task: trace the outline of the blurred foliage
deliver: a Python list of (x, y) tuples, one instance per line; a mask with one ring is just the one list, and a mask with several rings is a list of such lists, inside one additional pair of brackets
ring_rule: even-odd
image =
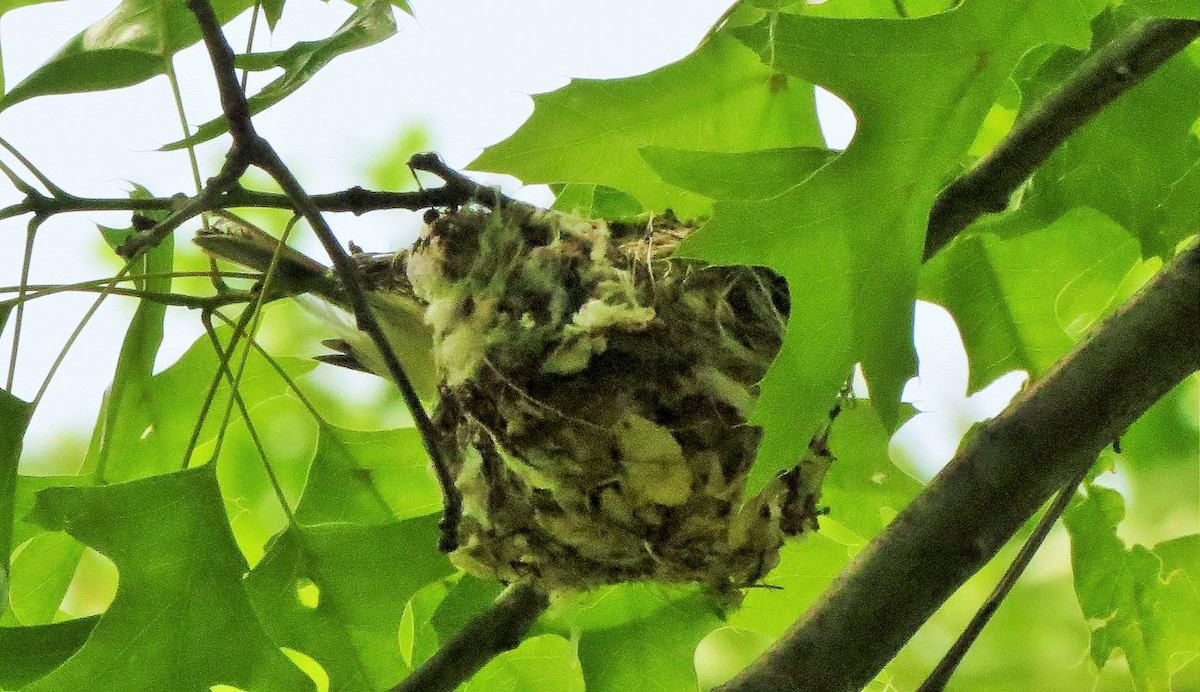
[[(579, 81), (534, 99), (534, 114), (512, 137), (484, 151), (471, 166), (553, 185), (559, 208), (616, 219), (666, 211), (708, 221), (684, 251), (712, 262), (766, 264), (788, 277), (793, 302), (788, 342), (765, 382), (755, 421), (767, 429), (756, 482), (789, 465), (831, 408), (855, 361), (863, 364), (873, 399), (850, 401), (832, 427), (833, 464), (821, 501), (830, 507), (819, 534), (784, 546), (779, 565), (736, 606), (695, 588), (629, 583), (581, 594), (559, 594), (526, 640), (485, 667), (464, 690), (696, 690), (718, 685), (754, 659), (824, 591), (841, 568), (922, 488), (888, 457), (888, 438), (905, 414), (898, 395), (914, 371), (912, 301), (928, 298), (953, 312), (969, 354), (971, 392), (1014, 368), (1039, 377), (1137, 289), (1200, 224), (1200, 106), (1187, 96), (1200, 87), (1200, 49), (1181, 55), (1073, 136), (1020, 191), (1010, 212), (980, 220), (924, 267), (918, 261), (930, 203), (945, 181), (974, 162), (1097, 44), (1148, 12), (1184, 17), (1195, 8), (1170, 0), (1125, 3), (976, 0), (893, 0), (806, 2), (743, 1), (691, 56), (643, 76)], [(166, 308), (143, 299), (130, 322), (92, 439), (21, 450), (30, 404), (0, 391), (0, 547), (10, 556), (0, 574), (0, 688), (33, 690), (207, 688), (380, 690), (394, 685), (497, 597), (500, 585), (456, 573), (435, 547), (441, 497), (416, 434), (391, 387), (310, 361), (329, 329), (292, 303), (267, 306), (259, 337), (271, 359), (251, 349), (236, 389), (251, 418), (242, 419), (211, 339), (203, 336), (174, 363), (155, 373)], [(949, 690), (1200, 688), (1197, 530), (1200, 525), (1200, 377), (1192, 376), (1146, 413), (1099, 462), (1102, 469), (969, 654)], [(174, 55), (200, 38), (183, 4), (127, 0), (0, 99), (0, 109), (29, 98), (127, 86), (163, 73)], [(384, 2), (364, 2), (346, 25), (326, 39), (239, 58), (246, 67), (284, 67), (284, 75), (258, 93), (257, 107), (283, 100), (332, 59), (391, 36), (393, 18)], [(984, 598), (1017, 549), (1010, 545), (939, 610), (872, 685), (872, 689), (915, 689)], [(424, 129), (406, 129), (363, 171), (368, 183), (387, 190), (412, 189), (407, 156), (430, 145)], [(847, 99), (859, 128), (845, 153), (825, 150), (814, 107), (814, 83)], [(165, 244), (141, 261), (150, 272), (206, 269), (200, 254)], [(143, 280), (144, 290), (209, 295), (208, 279)], [(285, 227), (287, 212), (254, 210), (245, 214), (271, 230)], [(249, 2), (215, 2), (223, 22), (249, 7)], [(218, 322), (215, 337), (225, 350), (235, 339), (233, 327)], [(263, 4), (271, 27), (287, 8), (278, 1)], [(229, 367), (239, 371), (245, 342), (239, 338)], [(0, 14), (32, 1), (0, 2)], [(3, 301), (0, 327), (15, 304)]]

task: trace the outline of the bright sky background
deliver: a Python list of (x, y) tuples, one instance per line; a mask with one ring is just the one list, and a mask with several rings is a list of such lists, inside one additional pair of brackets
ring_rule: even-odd
[[(725, 0), (611, 0), (604, 2), (513, 0), (413, 0), (416, 19), (398, 13), (400, 34), (379, 45), (339, 57), (286, 102), (254, 118), (260, 132), (274, 144), (310, 192), (336, 191), (364, 182), (365, 172), (398, 135), (417, 125), (428, 130), (432, 146), (454, 167), (463, 167), (485, 147), (510, 135), (533, 110), (529, 95), (560, 88), (571, 78), (613, 78), (643, 73), (686, 56), (727, 7)], [(155, 148), (180, 138), (181, 131), (166, 78), (116, 92), (38, 98), (0, 113), (0, 133), (66, 190), (80, 195), (122, 197), (134, 180), (160, 195), (194, 190), (184, 152), (156, 153)], [(924, 413), (898, 434), (895, 453), (912, 458), (929, 474), (949, 458), (958, 439), (973, 422), (996, 413), (1013, 395), (1023, 378), (1013, 375), (981, 396), (966, 398), (966, 361), (952, 321), (943, 309), (922, 305), (917, 314), (921, 361), (939, 366), (922, 372), (906, 393)], [(58, 374), (32, 424), (27, 445), (41, 445), (65, 431), (87, 434), (109, 380), (133, 302), (110, 298)], [(113, 0), (74, 0), (15, 10), (0, 19), (5, 78), (11, 88), (71, 38), (117, 6)], [(117, 265), (100, 245), (93, 223), (127, 227), (129, 214), (89, 213), (57, 216), (40, 229), (32, 267), (31, 283), (63, 283), (112, 275)], [(26, 400), (34, 395), (54, 356), (92, 299), (89, 294), (37, 300), (27, 309), (15, 393)], [(273, 36), (260, 24), (256, 50), (282, 50), (296, 41), (327, 37), (354, 9), (341, 1), (291, 0)], [(411, 239), (417, 225), (411, 215), (397, 212), (331, 218), (340, 236), (372, 249), (394, 248)], [(177, 67), (189, 121), (195, 126), (218, 114), (207, 55), (197, 45), (179, 56)], [(26, 218), (0, 223), (0, 284), (16, 285), (19, 276)], [(194, 313), (171, 309), (160, 367), (172, 361), (201, 333)], [(835, 97), (819, 92), (818, 102), (829, 145), (844, 148), (853, 131), (853, 117)], [(540, 204), (549, 203), (549, 191), (539, 186), (519, 190), (519, 181), (494, 177), (483, 179)], [(210, 176), (220, 164), (227, 138), (200, 147), (201, 175)], [(235, 47), (243, 46), (249, 24), (247, 13), (227, 29)], [(0, 206), (20, 201), (20, 194), (0, 183)], [(274, 76), (252, 76), (251, 92)], [(7, 363), (8, 333), (0, 344)]]

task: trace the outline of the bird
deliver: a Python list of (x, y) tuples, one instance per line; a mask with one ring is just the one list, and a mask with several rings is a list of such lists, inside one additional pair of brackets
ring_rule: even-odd
[[(640, 219), (612, 221), (526, 206), (466, 206), (428, 215), (422, 234), (411, 247), (394, 253), (353, 253), (369, 301), (409, 375), (436, 393), (434, 422), (453, 450), (450, 470), (463, 503), (450, 560), (467, 572), (505, 582), (529, 582), (546, 591), (577, 590), (630, 581), (699, 583), (731, 597), (760, 581), (775, 564), (785, 538), (817, 529), (819, 485), (832, 456), (812, 453), (749, 497), (745, 489), (762, 431), (747, 422), (763, 377), (781, 346), (791, 305), (786, 280), (764, 266), (715, 266), (674, 255), (679, 243), (697, 229), (668, 212)], [(291, 249), (276, 250), (273, 237), (219, 223), (195, 241), (213, 255), (264, 271), (274, 256), (283, 294), (306, 293), (344, 309), (347, 303), (340, 281), (331, 269)], [(338, 351), (322, 360), (387, 376), (374, 346), (352, 333), (333, 343)]]

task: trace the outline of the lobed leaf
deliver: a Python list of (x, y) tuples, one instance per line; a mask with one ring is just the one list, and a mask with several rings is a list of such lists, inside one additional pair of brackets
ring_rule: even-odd
[(17, 398), (5, 390), (0, 390), (0, 615), (7, 609), (10, 574), (9, 558), (15, 545), (13, 538), (19, 464), (24, 437), (33, 408), (30, 404)]
[(730, 152), (792, 146), (818, 146), (822, 141), (817, 124), (811, 86), (778, 73), (728, 36), (716, 35), (692, 54), (678, 62), (641, 76), (612, 80), (575, 80), (556, 92), (534, 96), (534, 114), (513, 136), (485, 150), (469, 167), (513, 174), (527, 183), (577, 183), (601, 185), (625, 191), (649, 211), (660, 212), (670, 207), (683, 219), (693, 218), (711, 211), (711, 201), (664, 182), (638, 153), (645, 146)]
[(1075, 501), (1063, 517), (1071, 537), (1076, 590), (1082, 610), (1091, 627), (1091, 654), (1094, 664), (1101, 669), (1117, 647), (1123, 650), (1138, 690), (1170, 690), (1171, 658), (1176, 653), (1200, 654), (1200, 635), (1195, 628), (1200, 609), (1200, 535), (1185, 536), (1148, 549), (1138, 544), (1128, 549), (1115, 532), (1124, 515), (1124, 502), (1118, 492), (1096, 485), (1087, 485), (1087, 498)]
[(212, 465), (131, 482), (91, 488), (50, 488), (39, 493), (31, 518), (48, 530), (63, 530), (109, 557), (121, 573), (115, 600), (97, 622), (85, 644), (63, 664), (25, 689), (30, 691), (76, 689), (109, 690), (192, 689), (222, 684), (257, 690), (313, 690), (313, 682), (296, 669), (268, 637), (254, 613), (241, 581), (247, 565), (233, 540)]
[(922, 19), (862, 21), (772, 14), (756, 25), (731, 29), (732, 33), (786, 74), (821, 85), (845, 99), (858, 115), (859, 129), (846, 152), (813, 174), (811, 168), (785, 172), (772, 185), (783, 192), (769, 199), (720, 201), (710, 224), (686, 241), (681, 251), (718, 263), (767, 264), (788, 278), (793, 304), (786, 343), (763, 384), (763, 394), (753, 419), (767, 428), (751, 487), (756, 487), (790, 464), (818, 425), (856, 360), (862, 362), (878, 412), (890, 429), (898, 423), (900, 390), (916, 368), (911, 342), (912, 309), (923, 236), (932, 200), (948, 175), (956, 169), (1017, 60), (1032, 47), (1050, 42), (1086, 45), (1093, 8), (1081, 2), (1068, 5), (1040, 0), (1019, 3), (976, 0)]

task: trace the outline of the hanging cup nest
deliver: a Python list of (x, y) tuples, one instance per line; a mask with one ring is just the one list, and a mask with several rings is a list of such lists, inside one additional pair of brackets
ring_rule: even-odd
[(425, 305), (441, 387), (435, 422), (457, 452), (451, 468), (464, 503), (452, 560), (467, 572), (506, 581), (530, 581), (545, 589), (577, 589), (632, 580), (704, 583), (725, 592), (754, 584), (776, 564), (783, 539), (817, 527), (819, 487), (829, 460), (826, 452), (779, 476), (753, 497), (743, 496), (762, 430), (745, 423), (763, 377), (780, 348), (790, 306), (786, 282), (763, 267), (719, 266), (670, 257), (678, 242), (693, 230), (667, 215), (647, 224), (608, 223), (545, 210), (464, 211), (436, 217), (404, 258), (412, 291)]
[[(790, 307), (784, 278), (763, 267), (717, 266), (671, 256), (692, 228), (665, 214), (647, 223), (609, 223), (511, 203), (494, 212), (472, 208), (431, 217), (415, 246), (399, 253), (352, 255), (376, 317), (423, 398), (438, 398), (434, 420), (462, 506), (461, 519), (448, 507), (444, 539), (453, 562), (468, 572), (506, 582), (527, 581), (544, 590), (577, 589), (634, 580), (700, 582), (728, 595), (754, 584), (776, 564), (783, 539), (817, 528), (819, 487), (831, 457), (819, 436), (802, 461), (748, 498), (744, 491), (762, 431), (746, 423), (761, 380), (780, 349)], [(209, 253), (263, 270), (272, 264), (278, 295), (310, 293), (348, 309), (347, 295), (335, 273), (230, 215), (194, 240)], [(347, 323), (343, 340), (325, 342), (340, 352), (320, 359), (388, 376), (375, 344)]]

